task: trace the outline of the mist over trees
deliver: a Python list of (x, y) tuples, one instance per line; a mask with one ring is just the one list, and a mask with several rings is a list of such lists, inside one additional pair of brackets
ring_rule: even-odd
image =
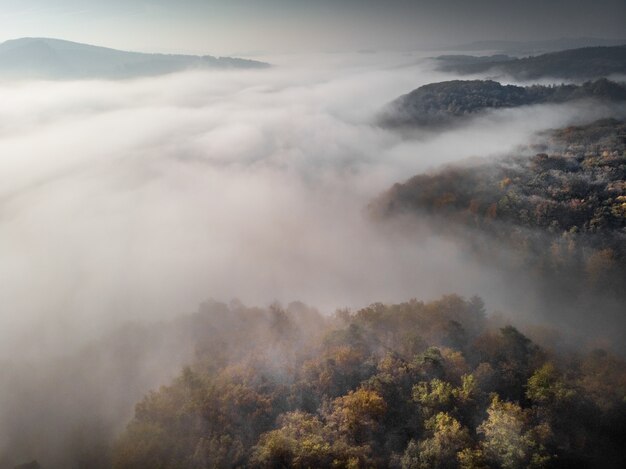
[(605, 350), (563, 352), (534, 342), (513, 326), (501, 325), (487, 316), (481, 299), (448, 295), (432, 302), (412, 301), (393, 305), (375, 304), (357, 311), (339, 310), (333, 317), (324, 317), (302, 304), (265, 309), (210, 304), (196, 319), (209, 330), (193, 364), (185, 369), (175, 381), (149, 394), (137, 405), (134, 418), (112, 448), (113, 468), (278, 467), (518, 468), (537, 467), (622, 467), (626, 461), (622, 448), (626, 426), (626, 369), (623, 361)]
[[(211, 332), (192, 363), (174, 382), (147, 395), (136, 407), (134, 418), (112, 447), (111, 460), (115, 468), (285, 467), (507, 468), (623, 467), (626, 461), (623, 449), (626, 426), (626, 362), (606, 348), (586, 349), (556, 344), (557, 329), (541, 328), (524, 331), (488, 314), (481, 299), (448, 295), (431, 302), (413, 300), (398, 304), (377, 303), (355, 312), (340, 310), (328, 318), (301, 304), (263, 309), (213, 303), (203, 313)], [(595, 314), (621, 325), (623, 299), (625, 214), (623, 210), (626, 146), (625, 122), (609, 118), (589, 125), (550, 131), (516, 155), (475, 165), (449, 167), (399, 183), (369, 207), (380, 220), (409, 215), (429, 216), (445, 235), (467, 236), (476, 254), (497, 261), (492, 242), (505, 246), (506, 260), (513, 260), (521, 273), (537, 275), (555, 302), (566, 308), (577, 301), (595, 305)]]
[[(372, 214), (383, 219), (397, 215), (434, 216), (441, 232), (463, 241), (477, 257), (514, 271), (536, 277), (536, 287), (549, 302), (553, 310), (567, 306), (583, 323), (591, 324), (594, 320), (587, 311), (595, 305), (603, 304), (614, 324), (623, 324), (624, 280), (626, 276), (626, 199), (624, 181), (626, 177), (626, 126), (623, 121), (608, 119), (580, 127), (570, 127), (545, 133), (537, 144), (520, 150), (520, 154), (473, 164), (449, 166), (429, 174), (420, 174), (401, 184), (397, 184), (371, 205)], [(623, 326), (614, 331), (616, 344), (623, 343), (624, 330)], [(526, 156), (531, 151), (540, 151), (533, 156)]]

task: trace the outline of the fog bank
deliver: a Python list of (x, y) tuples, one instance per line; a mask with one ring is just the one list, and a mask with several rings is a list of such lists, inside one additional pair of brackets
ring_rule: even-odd
[(502, 111), (476, 120), (469, 126), (421, 139), (408, 139), (370, 124), (382, 105), (410, 89), (442, 78), (413, 57), (380, 55), (277, 57), (271, 70), (187, 73), (149, 79), (119, 82), (90, 81), (51, 83), (34, 82), (0, 86), (0, 205), (1, 303), (9, 306), (0, 317), (4, 355), (17, 343), (28, 344), (28, 353), (47, 353), (46, 347), (99, 335), (99, 331), (125, 320), (166, 317), (191, 310), (206, 297), (237, 298), (254, 305), (299, 299), (328, 311), (338, 307), (417, 296), (431, 298), (445, 292), (479, 293), (488, 298), (498, 279), (461, 260), (454, 246), (435, 238), (395, 237), (372, 228), (362, 211), (370, 199), (391, 185), (429, 167), (478, 155), (487, 156), (503, 153), (526, 141), (533, 132), (582, 119), (574, 106), (532, 107)]

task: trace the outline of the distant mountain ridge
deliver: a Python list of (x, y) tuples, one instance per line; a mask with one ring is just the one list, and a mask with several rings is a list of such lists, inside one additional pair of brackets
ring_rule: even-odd
[(484, 73), (501, 74), (510, 76), (516, 79), (525, 80), (544, 78), (558, 78), (580, 80), (591, 79), (626, 73), (626, 45), (608, 47), (589, 47), (566, 50), (522, 58), (509, 57), (505, 55), (499, 55), (488, 57), (480, 57), (457, 55), (447, 55), (436, 57), (438, 70), (463, 74), (477, 74)]
[(166, 74), (191, 69), (258, 68), (269, 67), (266, 63), (239, 58), (169, 54), (154, 54), (124, 51), (52, 38), (22, 38), (7, 41), (0, 44), (0, 78), (9, 79), (83, 79), (88, 78), (119, 79)]
[(610, 39), (590, 37), (579, 37), (575, 38), (562, 38), (546, 40), (522, 41), (493, 40), (477, 41), (471, 43), (452, 46), (446, 48), (447, 50), (462, 51), (497, 51), (510, 54), (536, 54), (561, 51), (561, 50), (591, 47), (626, 45), (626, 38), (618, 39)]

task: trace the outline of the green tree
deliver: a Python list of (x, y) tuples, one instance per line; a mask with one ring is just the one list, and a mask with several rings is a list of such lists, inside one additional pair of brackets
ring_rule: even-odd
[(459, 421), (448, 414), (443, 412), (436, 415), (427, 422), (427, 427), (432, 436), (417, 443), (413, 440), (407, 448), (402, 458), (401, 463), (403, 469), (441, 469), (456, 468), (458, 464), (458, 454), (465, 448), (471, 445), (471, 441), (468, 430), (461, 425)]
[(543, 442), (549, 437), (549, 428), (544, 424), (533, 427), (529, 413), (525, 411), (517, 404), (510, 402), (503, 402), (496, 395), (487, 411), (488, 417), (478, 428), (478, 432), (484, 436), (482, 447), (487, 458), (504, 469), (539, 468), (546, 467), (550, 459)]

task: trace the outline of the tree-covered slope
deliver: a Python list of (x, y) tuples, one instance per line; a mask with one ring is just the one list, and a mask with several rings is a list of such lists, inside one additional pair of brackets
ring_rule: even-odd
[(158, 75), (192, 69), (257, 68), (267, 67), (267, 64), (256, 61), (236, 58), (171, 54), (152, 54), (124, 51), (50, 38), (22, 38), (3, 42), (0, 46), (0, 78), (19, 79), (95, 79), (118, 79)]
[(430, 215), (454, 223), (445, 225), (449, 231), (471, 229), (464, 234), (469, 240), (471, 231), (486, 234), (477, 246), (480, 253), (493, 255), (493, 240), (503, 243), (516, 257), (522, 266), (532, 266), (539, 274), (558, 279), (576, 294), (591, 289), (624, 297), (623, 284), (626, 274), (626, 123), (615, 120), (603, 120), (587, 126), (560, 129), (544, 137), (545, 143), (536, 148), (543, 151), (532, 156), (519, 155), (467, 166), (447, 167), (430, 174), (420, 174), (401, 184), (397, 184), (371, 206), (374, 213), (383, 218), (399, 214)]
[(555, 78), (579, 80), (585, 80), (626, 73), (626, 45), (607, 47), (590, 47), (554, 52), (517, 59), (518, 58), (496, 56), (491, 58), (466, 56), (464, 60), (457, 56), (441, 56), (436, 58), (438, 68), (443, 71), (465, 74), (504, 74), (520, 80), (526, 80), (544, 78)]
[(609, 101), (626, 101), (626, 85), (603, 79), (578, 85), (543, 86), (537, 85), (526, 87), (511, 85), (505, 85), (489, 80), (458, 80), (428, 84), (400, 97), (388, 105), (381, 120), (384, 125), (393, 126), (433, 126), (447, 124), (457, 119), (477, 114), (490, 109), (509, 108), (532, 104), (559, 103), (587, 99), (593, 99)]
[(539, 346), (514, 327), (497, 325), (486, 317), (481, 299), (450, 295), (428, 303), (415, 300), (395, 305), (374, 304), (356, 312), (341, 311), (327, 319), (304, 309), (287, 312), (276, 306), (268, 310), (218, 307), (212, 314), (214, 324), (244, 321), (243, 331), (223, 327), (218, 344), (209, 333), (196, 361), (171, 384), (149, 394), (137, 405), (134, 418), (113, 448), (114, 468), (194, 468), (229, 467), (288, 468), (523, 468), (622, 467), (625, 461), (622, 449), (626, 424), (626, 369), (624, 362), (604, 350), (565, 355)]

